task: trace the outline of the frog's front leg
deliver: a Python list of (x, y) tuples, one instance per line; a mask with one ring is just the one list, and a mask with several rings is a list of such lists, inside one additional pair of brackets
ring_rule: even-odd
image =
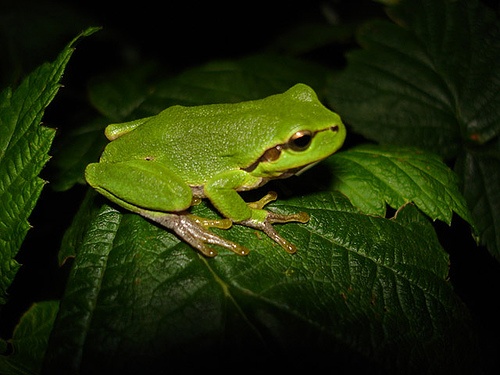
[(246, 172), (239, 170), (224, 173), (205, 185), (205, 194), (222, 214), (237, 224), (246, 226), (263, 231), (273, 240), (282, 246), (288, 253), (296, 253), (296, 246), (291, 243), (277, 233), (272, 224), (277, 223), (297, 222), (306, 223), (309, 219), (309, 215), (304, 212), (289, 215), (279, 214), (262, 209), (269, 202), (276, 200), (277, 196), (276, 192), (270, 192), (258, 201), (254, 202), (246, 203), (236, 191), (243, 186), (247, 187), (260, 182), (257, 178), (248, 175)]
[(277, 223), (297, 222), (304, 223), (308, 222), (310, 218), (308, 214), (304, 212), (298, 212), (300, 213), (286, 215), (284, 214), (280, 214), (264, 210), (263, 207), (267, 204), (277, 199), (277, 193), (272, 191), (271, 191), (258, 201), (249, 203), (247, 204), (252, 210), (252, 215), (249, 219), (239, 222), (238, 224), (254, 228), (262, 231), (268, 235), (272, 239), (283, 247), (287, 252), (292, 254), (296, 252), (297, 249), (295, 245), (291, 243), (277, 233), (272, 224)]

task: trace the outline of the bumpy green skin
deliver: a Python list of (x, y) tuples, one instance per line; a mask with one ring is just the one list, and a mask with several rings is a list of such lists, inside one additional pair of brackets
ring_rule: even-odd
[[(244, 202), (237, 192), (256, 188), (273, 178), (282, 178), (329, 156), (341, 147), (346, 135), (345, 128), (338, 115), (323, 106), (312, 89), (304, 84), (297, 84), (286, 92), (262, 99), (232, 104), (219, 104), (191, 107), (175, 106), (168, 108), (155, 116), (126, 123), (109, 125), (106, 129), (106, 135), (111, 141), (105, 149), (98, 163), (90, 164), (86, 170), (86, 178), (89, 184), (112, 201), (132, 211), (159, 222), (186, 239), (183, 229), (186, 225), (177, 223), (180, 215), (186, 215), (186, 210), (200, 198), (208, 198), (228, 221), (216, 222), (196, 219), (199, 228), (192, 230), (202, 237), (201, 245), (192, 244), (197, 240), (187, 241), (207, 255), (212, 256), (216, 252), (206, 246), (207, 242), (227, 247), (241, 254), (246, 253), (241, 246), (232, 244), (227, 246), (228, 240), (213, 240), (206, 229), (211, 226), (228, 227), (234, 222), (263, 230), (286, 249), (289, 244), (273, 236), (272, 222), (307, 221), (306, 214), (285, 216), (272, 214), (262, 209), (263, 205), (274, 198), (265, 199), (262, 204), (253, 205)], [(308, 134), (301, 143), (292, 141), (299, 136), (303, 131)], [(293, 245), (286, 250), (294, 252)]]

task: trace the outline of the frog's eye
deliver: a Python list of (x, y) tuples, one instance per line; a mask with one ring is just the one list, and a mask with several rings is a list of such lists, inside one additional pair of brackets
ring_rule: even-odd
[(310, 145), (313, 137), (313, 135), (310, 131), (306, 130), (301, 130), (303, 131), (297, 131), (289, 140), (287, 144), (288, 148), (289, 148), (295, 151), (303, 151), (307, 149)]

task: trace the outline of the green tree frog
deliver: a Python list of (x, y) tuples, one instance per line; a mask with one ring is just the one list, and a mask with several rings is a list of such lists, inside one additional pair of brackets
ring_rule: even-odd
[[(247, 248), (217, 235), (208, 229), (213, 227), (227, 229), (236, 224), (252, 227), (265, 233), (290, 253), (295, 253), (296, 247), (277, 233), (271, 224), (293, 222), (307, 223), (309, 216), (304, 212), (286, 215), (264, 210), (266, 204), (276, 199), (276, 193), (270, 192), (257, 202), (245, 202), (238, 192), (259, 188), (271, 179), (286, 178), (306, 169), (337, 151), (344, 142), (346, 130), (339, 116), (322, 105), (313, 90), (305, 84), (297, 84), (285, 92), (261, 99), (237, 103), (194, 106), (172, 106), (154, 116), (107, 126), (104, 133), (111, 142), (105, 147), (98, 163), (88, 164), (85, 173), (87, 182), (100, 193), (116, 204), (174, 231), (177, 235), (206, 256), (213, 257), (218, 253), (209, 245), (217, 245), (244, 256), (250, 252)], [(222, 215), (221, 219), (205, 219), (190, 213), (188, 208), (207, 198)]]

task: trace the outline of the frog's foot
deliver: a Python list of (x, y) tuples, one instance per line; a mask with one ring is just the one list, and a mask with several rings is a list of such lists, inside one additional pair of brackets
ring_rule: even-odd
[(259, 209), (257, 210), (263, 209), (264, 206), (271, 202), (276, 200), (277, 198), (277, 193), (273, 191), (269, 191), (268, 193), (259, 200), (254, 202), (248, 202), (247, 205), (252, 209)]
[(214, 257), (218, 253), (207, 244), (214, 244), (228, 249), (239, 255), (247, 255), (250, 251), (245, 247), (223, 238), (209, 231), (211, 227), (226, 229), (230, 228), (232, 224), (231, 220), (227, 219), (213, 220), (203, 218), (187, 213), (170, 214), (147, 211), (141, 211), (140, 214), (145, 217), (167, 228), (172, 230), (182, 239), (208, 257)]
[(252, 218), (238, 222), (236, 223), (239, 224), (263, 231), (265, 233), (273, 240), (283, 247), (287, 252), (292, 254), (296, 252), (297, 250), (296, 246), (279, 235), (274, 228), (272, 224), (277, 223), (297, 222), (304, 223), (309, 222), (309, 216), (306, 212), (301, 212), (294, 214), (285, 215), (264, 210), (263, 207), (270, 202), (276, 200), (277, 196), (276, 192), (270, 192), (258, 201), (249, 203), (248, 205), (252, 210)]

